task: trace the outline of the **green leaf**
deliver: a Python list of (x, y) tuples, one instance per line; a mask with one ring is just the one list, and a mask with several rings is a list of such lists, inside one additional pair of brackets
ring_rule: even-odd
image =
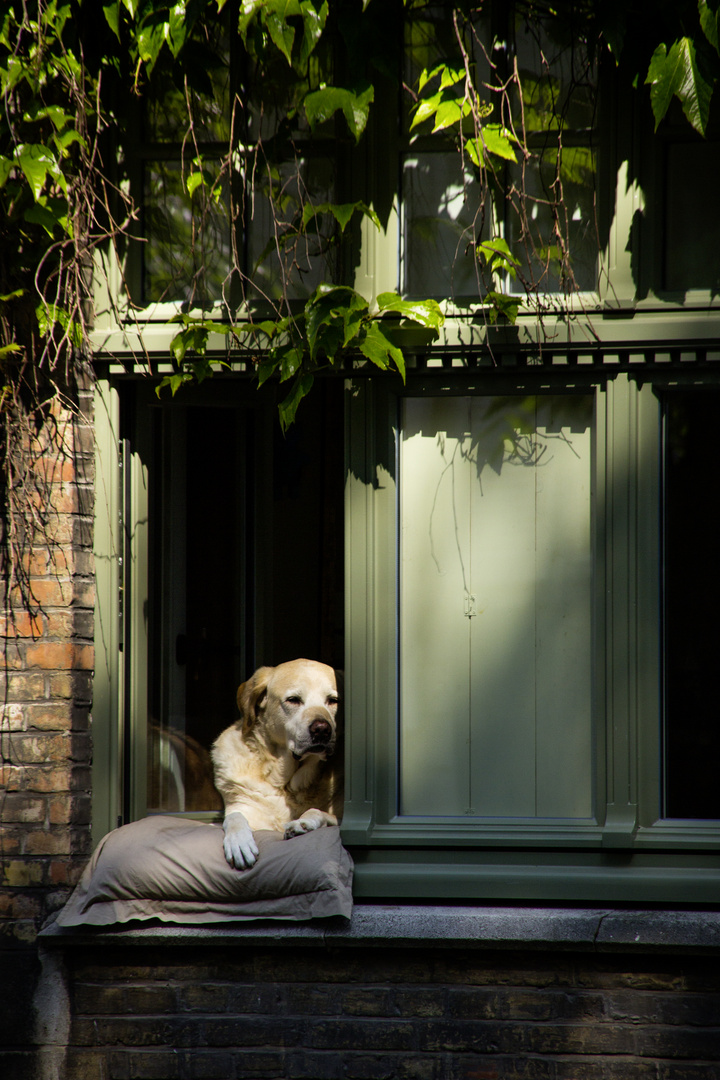
[(289, 394), (278, 406), (280, 421), (282, 430), (286, 431), (293, 422), (300, 402), (310, 391), (314, 381), (313, 374), (302, 374), (297, 377)]
[(26, 222), (40, 225), (47, 233), (51, 237), (53, 237), (55, 228), (60, 227), (64, 232), (68, 233), (68, 219), (66, 213), (60, 216), (54, 213), (52, 209), (39, 203), (35, 203), (24, 212), (24, 218)]
[(488, 316), (490, 323), (494, 324), (501, 320), (507, 321), (512, 324), (516, 322), (520, 304), (520, 298), (492, 291), (491, 291), (486, 294), (487, 301), (492, 305)]
[(698, 0), (698, 8), (701, 27), (707, 39), (717, 52), (720, 53), (720, 6), (714, 12), (706, 0)]
[(367, 325), (365, 336), (359, 344), (360, 351), (373, 363), (383, 370), (388, 370), (392, 361), (405, 382), (405, 366), (404, 357), (401, 350), (390, 341), (376, 321)]
[(273, 42), (279, 50), (286, 58), (288, 65), (292, 66), (292, 59), (291, 55), (295, 37), (295, 29), (279, 13), (273, 12), (266, 15), (265, 20), (268, 31)]
[(57, 162), (52, 153), (47, 147), (41, 144), (28, 144), (15, 149), (15, 162), (20, 168), (29, 184), (36, 202), (40, 197), (49, 174), (61, 183), (61, 186), (65, 187), (64, 178), (60, 172)]
[(403, 300), (397, 293), (385, 292), (378, 295), (377, 300), (380, 313), (394, 312), (423, 326), (437, 331), (444, 323), (445, 317), (437, 301), (433, 300), (417, 301), (411, 301)]
[(187, 35), (187, 20), (186, 3), (182, 0), (182, 2), (177, 2), (170, 7), (169, 13), (168, 32), (169, 30), (168, 44), (173, 56), (177, 57), (180, 51), (185, 43)]
[(308, 224), (314, 217), (324, 213), (329, 213), (337, 220), (342, 233), (356, 211), (360, 212), (369, 218), (375, 224), (378, 229), (382, 228), (380, 221), (375, 211), (363, 202), (358, 202), (342, 204), (324, 203), (317, 206), (307, 203), (303, 206), (302, 225), (305, 230)]
[(435, 122), (433, 128), (433, 133), (447, 128), (459, 123), (463, 116), (469, 114), (469, 103), (455, 99), (452, 99), (441, 102), (435, 110)]
[(192, 377), (191, 373), (184, 372), (182, 373), (165, 376), (155, 388), (156, 395), (160, 397), (162, 389), (166, 386), (170, 388), (173, 398), (179, 388), (185, 383), (191, 381)]
[(364, 298), (349, 287), (332, 287), (321, 284), (305, 306), (305, 326), (311, 360), (315, 361), (320, 350), (324, 351), (328, 359), (332, 362), (338, 349), (345, 346), (356, 334), (361, 319), (367, 313), (368, 305)]
[(112, 2), (103, 4), (103, 9), (107, 23), (119, 41), (120, 40), (119, 17), (119, 0), (112, 0)]
[(18, 343), (13, 342), (0, 347), (0, 359), (13, 353), (22, 352), (22, 348)]
[(15, 162), (1, 155), (0, 156), (0, 189), (4, 186), (10, 173), (15, 166)]
[(192, 198), (197, 188), (204, 184), (204, 178), (202, 172), (192, 172), (186, 181), (186, 188), (189, 196)]
[(367, 123), (370, 105), (374, 99), (374, 88), (369, 84), (363, 91), (355, 92), (344, 88), (324, 86), (305, 97), (304, 105), (306, 114), (310, 127), (314, 130), (316, 126), (327, 121), (338, 111), (342, 111), (353, 137), (358, 143)]
[(465, 145), (468, 155), (475, 166), (479, 168), (485, 166), (487, 153), (515, 162), (517, 161), (516, 152), (512, 144), (515, 140), (510, 131), (498, 124), (487, 124), (482, 127), (480, 137), (467, 139)]
[(689, 37), (683, 37), (674, 43), (668, 53), (663, 43), (653, 53), (645, 82), (651, 86), (650, 95), (656, 130), (666, 114), (673, 96), (677, 96), (681, 103), (685, 116), (693, 127), (704, 137), (707, 126), (713, 85), (705, 80), (698, 67), (694, 43)]
[(170, 344), (170, 350), (173, 354), (178, 364), (182, 364), (188, 352), (193, 351), (203, 355), (207, 347), (208, 339), (211, 327), (205, 324), (195, 324), (188, 326), (174, 337)]
[(292, 377), (297, 373), (302, 365), (303, 359), (303, 350), (295, 346), (289, 345), (282, 349), (277, 350), (280, 360), (280, 382), (283, 382)]
[(63, 333), (74, 346), (78, 347), (82, 344), (83, 336), (82, 329), (79, 323), (71, 317), (68, 311), (58, 305), (41, 303), (34, 309), (41, 336), (49, 336), (58, 324), (61, 328)]
[(508, 273), (514, 280), (519, 264), (513, 256), (507, 243), (503, 238), (495, 238), (492, 240), (479, 243), (476, 247), (476, 254), (479, 259), (484, 261), (491, 273)]

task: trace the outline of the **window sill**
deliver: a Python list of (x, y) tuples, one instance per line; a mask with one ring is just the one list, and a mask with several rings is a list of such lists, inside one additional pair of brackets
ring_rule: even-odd
[(452, 949), (564, 951), (606, 953), (631, 952), (713, 954), (720, 952), (720, 911), (507, 907), (371, 904), (358, 903), (350, 920), (338, 919), (299, 924), (273, 922), (200, 928), (193, 926), (131, 926), (109, 930), (64, 930), (50, 924), (39, 933), (45, 947), (100, 946), (230, 946), (234, 945), (387, 948), (437, 948)]

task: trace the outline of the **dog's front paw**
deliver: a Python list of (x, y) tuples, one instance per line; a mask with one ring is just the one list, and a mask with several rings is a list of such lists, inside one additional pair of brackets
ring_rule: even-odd
[(288, 821), (283, 830), (286, 841), (292, 837), (297, 836), (302, 836), (303, 833), (311, 833), (313, 828), (317, 828), (320, 822), (309, 821), (307, 818), (298, 818), (294, 821)]
[(259, 854), (259, 850), (251, 830), (243, 814), (239, 812), (234, 812), (226, 816), (223, 825), (225, 835), (223, 844), (225, 857), (229, 865), (239, 870), (251, 868), (255, 863)]
[(306, 811), (297, 819), (292, 820), (284, 825), (284, 838), (288, 839), (319, 828), (332, 823), (336, 823), (336, 819), (324, 812), (314, 808)]

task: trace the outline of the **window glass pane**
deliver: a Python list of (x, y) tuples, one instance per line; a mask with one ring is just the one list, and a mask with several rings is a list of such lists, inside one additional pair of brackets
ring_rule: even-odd
[(720, 563), (717, 552), (716, 508), (720, 495), (716, 459), (715, 433), (720, 395), (707, 389), (668, 394), (666, 401), (665, 428), (665, 817), (720, 819), (720, 787), (717, 776), (720, 753), (720, 722), (717, 701), (717, 668), (720, 651)]
[(720, 139), (715, 141), (677, 142), (668, 146), (664, 173), (666, 184), (663, 219), (666, 231), (664, 267), (664, 287), (674, 292), (682, 292), (692, 289), (710, 290), (715, 297), (720, 290), (720, 248), (716, 229), (709, 227), (708, 208), (714, 206), (717, 199), (717, 179), (720, 174)]
[(404, 401), (400, 485), (400, 814), (407, 815), (536, 818), (589, 818), (593, 811), (593, 731), (591, 701), (592, 603), (591, 500), (593, 401), (591, 396), (511, 398), (409, 398)]
[[(598, 240), (595, 211), (596, 156), (589, 146), (565, 146), (559, 155), (557, 147), (533, 153), (534, 167), (526, 171), (524, 180), (527, 197), (524, 220), (515, 214), (508, 214), (506, 232), (513, 253), (523, 266), (523, 274), (538, 285), (541, 291), (548, 293), (556, 292), (568, 287), (562, 257), (562, 250), (567, 248), (574, 285), (581, 290), (592, 290), (596, 287)], [(558, 221), (554, 193), (562, 189), (563, 203)], [(514, 292), (520, 291), (518, 279), (507, 279), (508, 290)], [(510, 179), (520, 184), (519, 169), (513, 167), (508, 170)]]
[(403, 170), (403, 205), (404, 209), (403, 250), (403, 264), (405, 268), (405, 291), (413, 295), (435, 295), (440, 281), (450, 283), (451, 295), (477, 294), (479, 286), (475, 256), (474, 240), (478, 226), (480, 188), (470, 170), (460, 173), (458, 155), (452, 153), (419, 153), (405, 158)]
[[(578, 34), (546, 13), (543, 19), (498, 11), (494, 23), (488, 18), (452, 21), (452, 10), (442, 5), (416, 4), (406, 14), (404, 74), (406, 150), (403, 162), (403, 219), (402, 280), (406, 293), (459, 298), (481, 297), (487, 289), (518, 293), (593, 290), (597, 285), (596, 156), (594, 145), (597, 73)], [(460, 143), (477, 135), (474, 118), (467, 114), (461, 125), (432, 113), (422, 124), (411, 126), (419, 93), (424, 104), (436, 96), (446, 104), (452, 97), (460, 107), (466, 97), (466, 75), (447, 87), (432, 73), (440, 63), (470, 75), (476, 92), (481, 127), (486, 130), (489, 147), (510, 124), (522, 144), (488, 156), (487, 173), (472, 164), (471, 141), (460, 154)], [(518, 277), (481, 274), (474, 262), (473, 245), (497, 237), (506, 239), (517, 262)]]
[[(220, 299), (232, 264), (230, 226), (228, 208), (229, 199), (225, 181), (220, 182), (218, 200), (213, 197), (210, 186), (200, 185), (191, 196), (187, 193), (180, 161), (159, 161), (147, 165), (145, 169), (144, 202), (144, 272), (143, 295), (146, 302), (185, 300), (196, 306), (208, 306)], [(206, 160), (205, 167), (209, 176), (217, 175), (218, 163)]]

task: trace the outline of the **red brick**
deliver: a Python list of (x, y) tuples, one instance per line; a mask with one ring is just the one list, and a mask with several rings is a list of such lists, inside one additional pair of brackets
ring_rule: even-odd
[(16, 764), (51, 764), (67, 758), (70, 750), (70, 741), (67, 736), (59, 734), (33, 733), (24, 732), (2, 737), (2, 750), (5, 757)]
[(38, 637), (43, 633), (43, 625), (41, 617), (19, 609), (17, 612), (0, 615), (0, 637), (19, 638)]
[(89, 645), (77, 645), (70, 643), (50, 643), (42, 642), (26, 646), (26, 663), (29, 668), (36, 667), (48, 670), (58, 670), (69, 671), (79, 669), (92, 669), (94, 664), (94, 648)]
[(57, 829), (51, 830), (43, 829), (41, 830), (34, 830), (26, 832), (23, 847), (23, 853), (27, 855), (63, 855), (72, 853), (70, 832), (66, 829)]
[(56, 703), (49, 702), (40, 704), (27, 704), (23, 710), (25, 730), (37, 729), (43, 731), (65, 731), (71, 729), (73, 711), (72, 707), (68, 702)]
[(21, 793), (7, 792), (0, 803), (0, 819), (5, 822), (34, 823), (45, 822), (48, 811), (48, 806), (46, 798), (37, 794), (31, 795)]

